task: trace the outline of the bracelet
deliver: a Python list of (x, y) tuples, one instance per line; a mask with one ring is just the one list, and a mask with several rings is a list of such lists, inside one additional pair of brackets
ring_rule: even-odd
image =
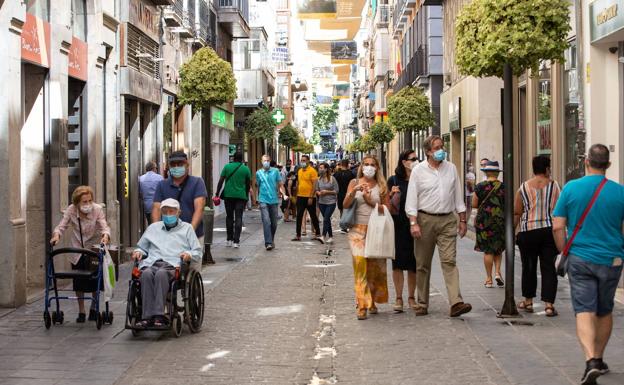
[(461, 223), (467, 223), (467, 221), (465, 220), (460, 220)]

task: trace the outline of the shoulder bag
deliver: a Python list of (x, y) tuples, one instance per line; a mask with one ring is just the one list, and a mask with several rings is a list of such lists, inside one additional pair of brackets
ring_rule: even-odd
[(565, 246), (560, 256), (557, 260), (556, 265), (556, 270), (558, 275), (562, 277), (566, 276), (567, 270), (567, 261), (570, 249), (572, 245), (574, 240), (581, 228), (583, 223), (605, 184), (607, 183), (608, 179), (605, 177), (599, 185), (593, 195), (590, 201), (586, 207), (582, 215), (577, 223), (571, 236), (567, 241)]
[(344, 208), (339, 224), (340, 228), (345, 229), (349, 229), (355, 225), (355, 218), (358, 201), (354, 196), (352, 204), (349, 208)]

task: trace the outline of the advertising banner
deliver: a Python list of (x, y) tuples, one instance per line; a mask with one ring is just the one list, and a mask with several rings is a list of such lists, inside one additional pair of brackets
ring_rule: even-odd
[(344, 84), (334, 84), (333, 87), (333, 98), (336, 99), (349, 99), (350, 97), (350, 86), (349, 82)]
[(357, 49), (357, 45), (355, 41), (336, 41), (331, 43), (331, 60), (332, 64), (356, 64), (358, 56)]
[(312, 19), (331, 18), (335, 18), (337, 10), (336, 0), (297, 0), (298, 18), (303, 19)]

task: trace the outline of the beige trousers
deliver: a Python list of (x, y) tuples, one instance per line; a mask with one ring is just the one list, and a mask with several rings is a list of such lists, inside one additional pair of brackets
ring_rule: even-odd
[(423, 213), (419, 213), (417, 217), (417, 221), (421, 229), (422, 236), (419, 240), (415, 240), (415, 247), (417, 290), (417, 301), (421, 306), (428, 307), (429, 301), (430, 280), (432, 260), (436, 245), (437, 246), (443, 275), (448, 295), (449, 302), (451, 306), (459, 302), (463, 302), (460, 291), (459, 274), (456, 264), (457, 218), (455, 214), (451, 214), (443, 216), (436, 216)]

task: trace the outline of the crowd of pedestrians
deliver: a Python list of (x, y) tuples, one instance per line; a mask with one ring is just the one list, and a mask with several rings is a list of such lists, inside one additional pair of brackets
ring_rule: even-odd
[[(225, 204), (228, 247), (239, 248), (245, 208), (249, 201), (260, 206), (265, 248), (273, 251), (281, 209), (286, 223), (296, 219), (294, 242), (302, 241), (309, 217), (313, 241), (332, 244), (334, 236), (332, 218), (337, 207), (341, 218), (339, 231), (347, 235), (352, 256), (357, 319), (363, 320), (380, 311), (376, 305), (389, 302), (386, 259), (367, 257), (370, 244), (369, 224), (375, 219), (390, 212), (393, 225), (393, 252), (386, 257), (392, 259), (392, 279), (395, 287), (393, 311), (404, 312), (403, 294), (407, 275), (407, 307), (418, 316), (428, 316), (431, 268), (436, 247), (448, 297), (450, 317), (458, 317), (473, 309), (462, 297), (457, 262), (457, 238), (466, 236), (470, 212), (474, 210), (475, 250), (483, 254), (486, 288), (503, 287), (502, 256), (505, 249), (505, 193), (506, 187), (499, 178), (502, 171), (499, 162), (483, 158), (479, 165), (484, 178), (478, 182), (473, 169), (461, 180), (454, 164), (448, 161), (443, 139), (435, 135), (425, 139), (423, 147), (426, 159), (418, 159), (416, 151), (409, 149), (401, 153), (393, 175), (386, 180), (377, 157), (365, 155), (359, 165), (344, 159), (337, 164), (324, 162), (314, 165), (308, 155), (302, 155), (296, 166), (289, 159), (284, 166), (276, 165), (268, 154), (258, 160), (261, 166), (253, 177), (241, 154), (236, 152), (232, 162), (223, 167), (213, 202)], [(604, 176), (610, 165), (608, 147), (598, 144), (590, 147), (585, 161), (586, 176), (567, 183), (562, 190), (552, 178), (550, 158), (539, 155), (532, 160), (533, 176), (519, 185), (513, 202), (514, 222), (522, 266), (521, 294), (523, 298), (516, 306), (523, 312), (533, 312), (538, 285), (537, 267), (539, 262), (541, 281), (540, 297), (548, 317), (558, 316), (555, 306), (559, 275), (568, 274), (579, 340), (586, 357), (586, 368), (581, 384), (591, 384), (610, 369), (602, 358), (613, 327), (614, 294), (621, 276), (624, 254), (624, 187)], [(154, 161), (146, 164), (146, 172), (139, 180), (144, 213), (148, 227), (133, 257), (141, 262), (145, 272), (143, 323), (167, 323), (160, 310), (166, 294), (163, 288), (179, 258), (196, 260), (200, 259), (204, 233), (202, 216), (208, 194), (203, 179), (189, 175), (188, 155), (177, 150), (168, 157), (168, 177), (161, 177)], [(71, 204), (53, 233), (50, 243), (56, 245), (67, 229), (72, 227), (70, 245), (83, 248), (91, 242), (109, 243), (110, 233), (102, 207), (93, 202), (93, 191), (87, 186), (80, 186), (73, 192)], [(79, 305), (78, 322), (85, 322), (84, 292), (94, 292), (97, 284), (93, 279), (75, 279), (74, 286)], [(91, 262), (82, 254), (71, 259), (72, 269), (86, 269)], [(159, 252), (177, 244), (184, 249), (174, 260)], [(92, 308), (87, 319), (95, 319)]]

